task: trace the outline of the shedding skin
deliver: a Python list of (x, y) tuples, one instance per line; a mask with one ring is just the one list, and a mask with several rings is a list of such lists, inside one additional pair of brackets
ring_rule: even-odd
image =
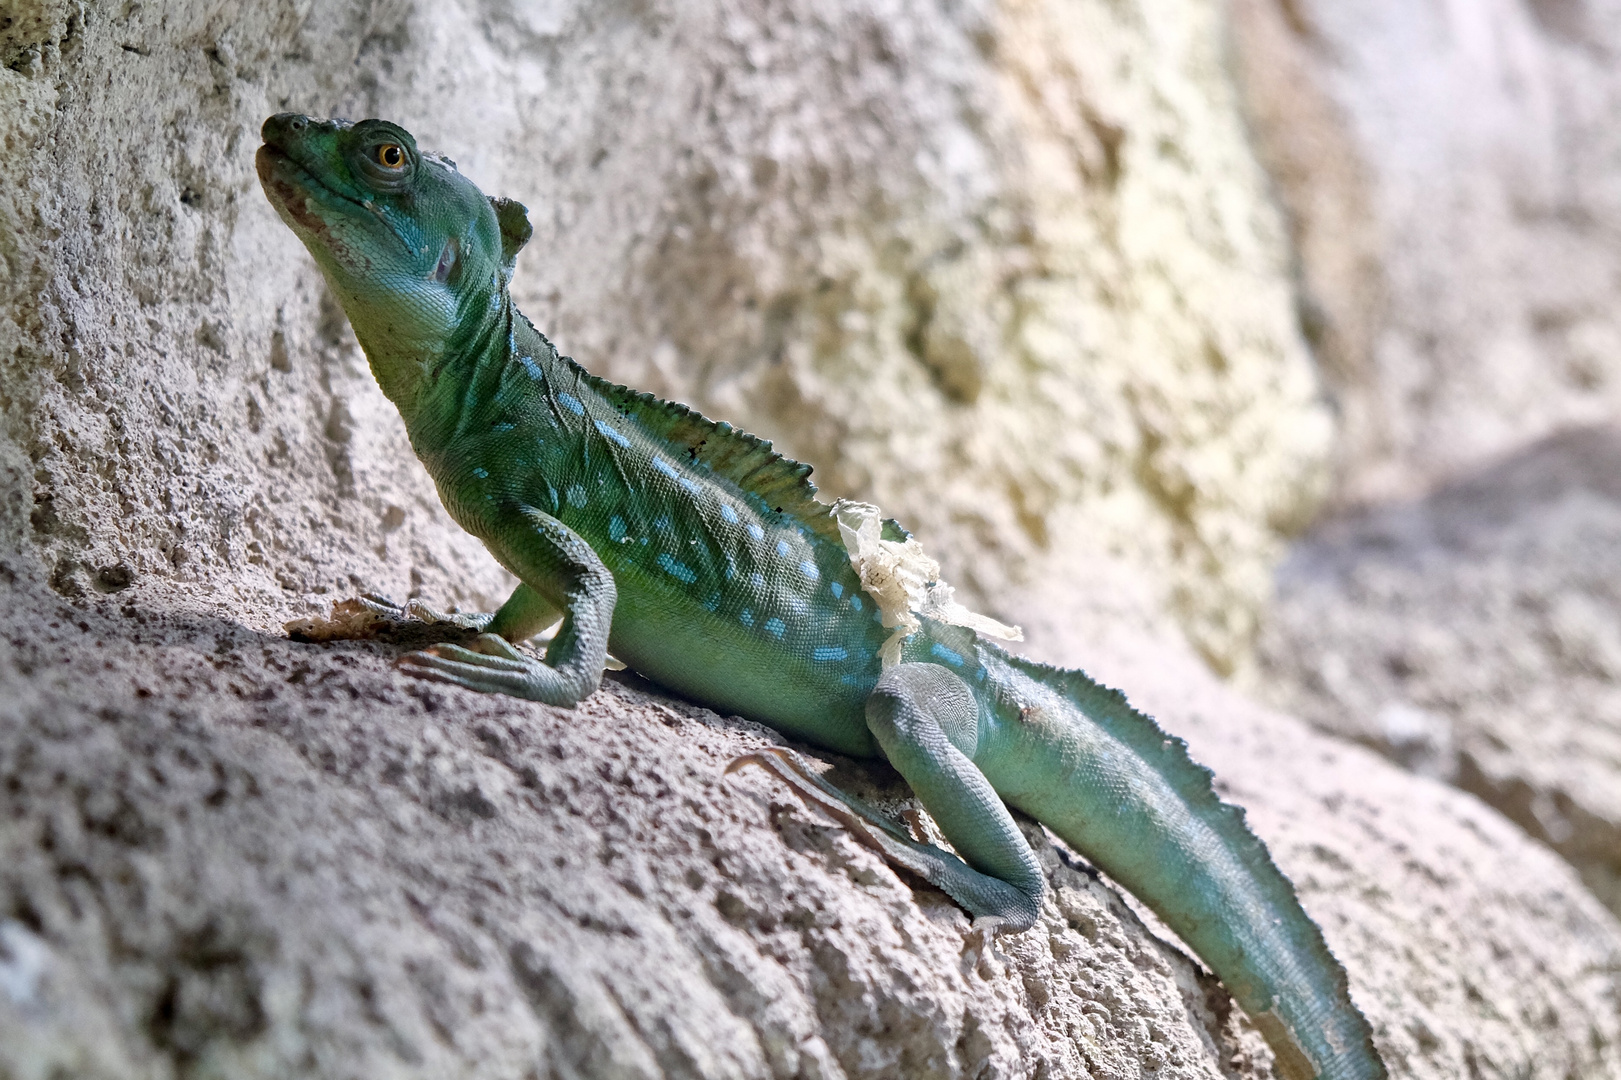
[[(979, 632), (998, 629), (947, 604), (912, 610), (899, 637), (854, 567), (833, 508), (816, 500), (809, 467), (774, 454), (770, 444), (674, 404), (598, 379), (561, 354), (513, 307), (507, 288), (516, 255), (532, 233), (522, 205), (485, 196), (447, 160), (419, 151), (409, 132), (382, 120), (345, 123), (283, 113), (266, 120), (256, 166), (267, 198), (307, 247), (343, 305), (383, 392), (396, 404), (449, 513), (522, 582), (495, 614), (445, 617), (415, 604), (406, 612), (480, 631), (471, 648), (447, 644), (403, 656), (400, 669), (417, 677), (569, 707), (595, 692), (611, 654), (644, 676), (707, 706), (767, 723), (788, 736), (848, 755), (885, 757), (903, 775), (957, 852), (918, 842), (896, 823), (830, 785), (799, 755), (775, 748), (738, 759), (727, 771), (758, 764), (898, 866), (944, 891), (972, 915), (978, 932), (1016, 932), (1037, 922), (1047, 888), (1009, 807), (1037, 818), (1151, 907), (1216, 973), (1274, 1047), (1279, 1073), (1293, 1080), (1376, 1080), (1387, 1075), (1340, 966), (1266, 850), (1177, 739), (1086, 675), (1011, 657)], [(539, 659), (515, 646), (561, 616), (561, 624)], [(900, 546), (905, 531), (886, 521), (884, 539)]]

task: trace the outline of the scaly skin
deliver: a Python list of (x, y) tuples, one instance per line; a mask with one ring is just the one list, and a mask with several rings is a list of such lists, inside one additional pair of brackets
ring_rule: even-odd
[[(1221, 803), (1181, 742), (1084, 675), (1013, 658), (966, 628), (925, 619), (887, 671), (877, 653), (891, 633), (852, 565), (829, 508), (814, 500), (807, 468), (771, 453), (769, 445), (688, 410), (597, 379), (557, 352), (512, 306), (507, 287), (514, 257), (531, 232), (521, 205), (487, 198), (446, 160), (419, 152), (409, 133), (379, 120), (353, 125), (282, 114), (265, 122), (257, 169), (268, 198), (319, 263), (451, 514), (523, 582), (497, 614), (472, 620), (485, 630), (471, 649), (445, 645), (401, 659), (410, 674), (571, 707), (597, 688), (609, 649), (635, 671), (693, 699), (848, 755), (886, 757), (909, 782), (963, 858), (914, 840), (885, 818), (835, 789), (787, 751), (749, 756), (814, 803), (834, 813), (893, 861), (945, 890), (983, 923), (1017, 931), (1035, 922), (1046, 883), (1006, 806), (1041, 820), (1155, 910), (1213, 970), (1268, 1037), (1285, 1077), (1363, 1080), (1385, 1076), (1366, 1022), (1350, 1001), (1344, 972), (1238, 809)], [(512, 648), (563, 615), (542, 662)]]

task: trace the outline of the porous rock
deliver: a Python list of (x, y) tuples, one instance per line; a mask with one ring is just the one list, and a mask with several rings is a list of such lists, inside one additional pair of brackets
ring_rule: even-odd
[(700, 406), (816, 464), (826, 490), (876, 502), (920, 532), (965, 590), (987, 596), (1043, 550), (1070, 542), (1050, 524), (1065, 507), (1088, 506), (1094, 533), (1143, 568), (1209, 658), (1227, 666), (1246, 649), (1284, 535), (1308, 519), (1322, 488), (1331, 430), (1294, 317), (1286, 235), (1248, 142), (1224, 59), (1221, 6), (1213, 0), (970, 3), (866, 2), (767, 5), (425, 3), (82, 6), (69, 0), (25, 0), (0, 41), (0, 254), (0, 341), (11, 535), (35, 549), (60, 594), (116, 590), (120, 574), (194, 582), (198, 594), (296, 614), (357, 585), (488, 602), (504, 583), (449, 527), (308, 257), (259, 193), (251, 162), (261, 120), (278, 109), (396, 119), (484, 186), (530, 205), (536, 235), (518, 261), (516, 299), (537, 325), (596, 372)]
[[(612, 682), (577, 710), (566, 711), (407, 680), (389, 662), (407, 641), (301, 644), (204, 613), (104, 600), (73, 606), (41, 590), (8, 592), (0, 662), (0, 1075), (8, 1077), (648, 1077), (1267, 1076), (1267, 1055), (1218, 987), (1181, 953), (1152, 935), (1107, 885), (1031, 831), (1055, 887), (1034, 930), (984, 943), (943, 893), (898, 878), (877, 855), (757, 771), (725, 776), (728, 761), (779, 739), (766, 729), (655, 695), (633, 680)], [(892, 808), (905, 808), (906, 790), (888, 770), (839, 761), (834, 779)]]
[(1235, 53), (1255, 131), (1297, 241), (1308, 325), (1343, 424), (1334, 497), (1342, 506), (1420, 496), (1436, 484), (1478, 469), (1561, 429), (1621, 421), (1621, 176), (1614, 166), (1621, 138), (1612, 116), (1621, 78), (1611, 58), (1621, 44), (1621, 12), (1608, 0), (1485, 0), (1456, 4), (1417, 4), (1399, 0), (1235, 0)]
[(1621, 911), (1621, 824), (1615, 624), (1617, 423), (1621, 423), (1621, 330), (1616, 299), (1621, 203), (1613, 106), (1621, 22), (1614, 4), (1581, 0), (1496, 0), (1439, 6), (1370, 0), (1238, 0), (1233, 7), (1241, 80), (1263, 158), (1275, 178), (1298, 247), (1307, 324), (1342, 420), (1334, 518), (1318, 526), (1285, 563), (1250, 686), (1322, 727), (1361, 740), (1409, 767), (1473, 791), (1570, 859), (1601, 900)]
[(1614, 1009), (1621, 987), (1614, 965), (1621, 952), (1621, 925), (1585, 890), (1570, 866), (1477, 799), (1432, 779), (1405, 772), (1366, 749), (1316, 735), (1300, 721), (1258, 705), (1194, 662), (1186, 646), (1129, 613), (1142, 607), (1102, 559), (1086, 565), (1056, 566), (1040, 590), (1010, 595), (1001, 614), (1024, 621), (1033, 655), (1053, 663), (1079, 664), (1106, 684), (1129, 687), (1134, 703), (1189, 742), (1192, 757), (1213, 769), (1221, 796), (1242, 806), (1350, 974), (1353, 997), (1375, 1027), (1376, 1042), (1393, 1076), (1621, 1076), (1621, 1018)]
[(1280, 702), (1320, 727), (1371, 745), (1399, 762), (1471, 790), (1570, 860), (1599, 899), (1621, 912), (1621, 590), (1621, 430), (1605, 427), (1563, 433), (1417, 500), (1331, 520), (1300, 544), (1281, 571), (1277, 606), (1260, 642), (1261, 684)]

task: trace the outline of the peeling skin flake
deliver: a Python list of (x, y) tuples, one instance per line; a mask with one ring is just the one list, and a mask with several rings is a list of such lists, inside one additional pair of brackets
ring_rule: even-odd
[(881, 512), (875, 505), (842, 499), (832, 508), (851, 561), (865, 590), (878, 605), (883, 625), (895, 629), (878, 653), (885, 669), (900, 662), (902, 645), (907, 638), (921, 629), (919, 615), (948, 624), (966, 627), (988, 637), (1010, 641), (1023, 641), (1022, 630), (969, 610), (954, 600), (954, 589), (940, 578), (940, 566), (913, 537), (898, 541), (883, 539)]

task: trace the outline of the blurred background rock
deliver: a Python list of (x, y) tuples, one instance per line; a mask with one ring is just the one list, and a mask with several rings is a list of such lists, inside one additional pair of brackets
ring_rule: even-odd
[(1284, 562), (1250, 686), (1322, 727), (1367, 742), (1401, 762), (1472, 790), (1568, 857), (1612, 910), (1621, 910), (1621, 489), (1621, 130), (1613, 120), (1621, 88), (1621, 5), (1583, 0), (1487, 0), (1465, 4), (1240, 0), (1233, 5), (1247, 99), (1299, 253), (1303, 319), (1341, 422), (1328, 513)]

